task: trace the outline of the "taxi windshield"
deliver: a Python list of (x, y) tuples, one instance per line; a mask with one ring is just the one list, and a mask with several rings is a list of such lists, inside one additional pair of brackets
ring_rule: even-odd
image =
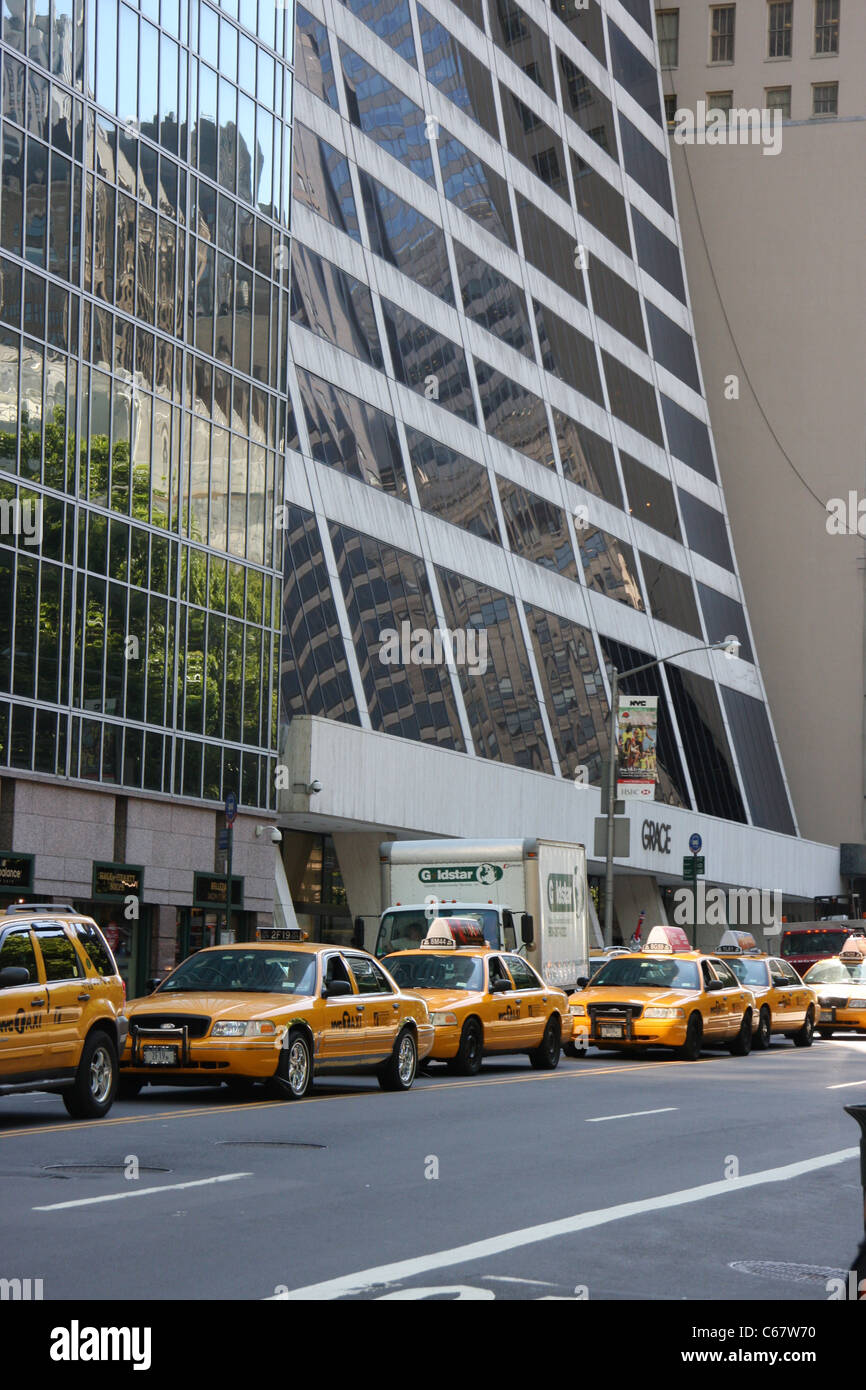
[(748, 987), (764, 987), (768, 984), (766, 962), (740, 957), (726, 956), (724, 958), (740, 982)]
[(160, 987), (158, 992), (199, 991), (215, 993), (272, 993), (288, 995), (314, 995), (317, 959), (313, 954), (295, 951), (275, 950), (211, 950), (199, 952), (183, 961)]
[(837, 959), (817, 963), (811, 967), (803, 977), (805, 983), (814, 984), (828, 984), (858, 982), (866, 982), (866, 960), (848, 964)]
[(591, 985), (607, 987), (676, 988), (699, 990), (700, 985), (696, 962), (664, 957), (651, 958), (634, 956), (616, 958), (609, 961), (592, 977)]
[(423, 953), (410, 955), (386, 957), (384, 963), (399, 986), (406, 989), (434, 989), (469, 991), (483, 990), (483, 961), (481, 957), (453, 955), (447, 956)]

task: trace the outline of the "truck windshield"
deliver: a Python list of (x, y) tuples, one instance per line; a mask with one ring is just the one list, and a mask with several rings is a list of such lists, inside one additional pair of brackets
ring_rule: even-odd
[[(391, 952), (417, 948), (428, 934), (430, 922), (423, 907), (406, 909), (397, 909), (385, 913), (380, 926), (375, 953), (380, 958)], [(434, 915), (438, 917), (458, 916), (476, 921), (481, 928), (488, 946), (499, 948), (502, 944), (499, 939), (498, 914), (494, 909), (469, 908), (455, 905), (437, 909)]]
[(607, 962), (591, 979), (592, 988), (616, 986), (633, 987), (699, 989), (698, 967), (694, 961), (684, 961), (668, 958), (620, 957)]
[(813, 928), (805, 931), (792, 931), (784, 932), (781, 939), (780, 954), (784, 957), (803, 955), (837, 954), (841, 949), (850, 932), (845, 930), (830, 928), (825, 930)]
[(483, 960), (477, 956), (441, 955), (427, 952), (417, 955), (389, 957), (384, 963), (399, 986), (407, 990), (440, 989), (470, 991), (483, 990)]

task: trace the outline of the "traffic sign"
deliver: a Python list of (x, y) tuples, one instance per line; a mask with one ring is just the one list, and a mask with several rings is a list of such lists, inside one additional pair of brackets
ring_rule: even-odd
[(697, 856), (702, 847), (702, 837), (697, 833), (693, 833), (690, 837), (688, 842), (690, 851)]
[(225, 799), (225, 814), (228, 825), (231, 826), (236, 818), (238, 806), (236, 793), (229, 791)]

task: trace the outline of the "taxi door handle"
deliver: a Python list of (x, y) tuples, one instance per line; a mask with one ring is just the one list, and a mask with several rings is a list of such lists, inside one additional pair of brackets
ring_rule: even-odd
[(362, 1004), (358, 1004), (354, 1007), (356, 1007), (356, 1011), (363, 1012), (365, 1008), (366, 1007)]
[(45, 1005), (46, 1001), (44, 997), (35, 998), (30, 1001), (31, 1007), (36, 1007)]
[(90, 997), (90, 993), (82, 993), (77, 996), (78, 1002), (85, 1002), (89, 1001)]
[(399, 1002), (397, 1001), (392, 1001), (392, 1008), (394, 1009), (398, 1009), (399, 1007)]

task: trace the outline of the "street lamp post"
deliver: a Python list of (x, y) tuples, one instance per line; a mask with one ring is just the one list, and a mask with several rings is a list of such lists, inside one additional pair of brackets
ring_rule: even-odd
[(700, 651), (722, 650), (731, 658), (738, 656), (740, 642), (735, 636), (728, 636), (720, 642), (699, 645), (643, 664), (621, 672), (613, 664), (609, 668), (611, 690), (608, 779), (604, 927), (604, 946), (609, 949), (613, 944), (613, 870), (617, 768), (617, 742), (616, 731), (619, 684), (621, 680), (659, 666), (663, 662), (687, 654)]

